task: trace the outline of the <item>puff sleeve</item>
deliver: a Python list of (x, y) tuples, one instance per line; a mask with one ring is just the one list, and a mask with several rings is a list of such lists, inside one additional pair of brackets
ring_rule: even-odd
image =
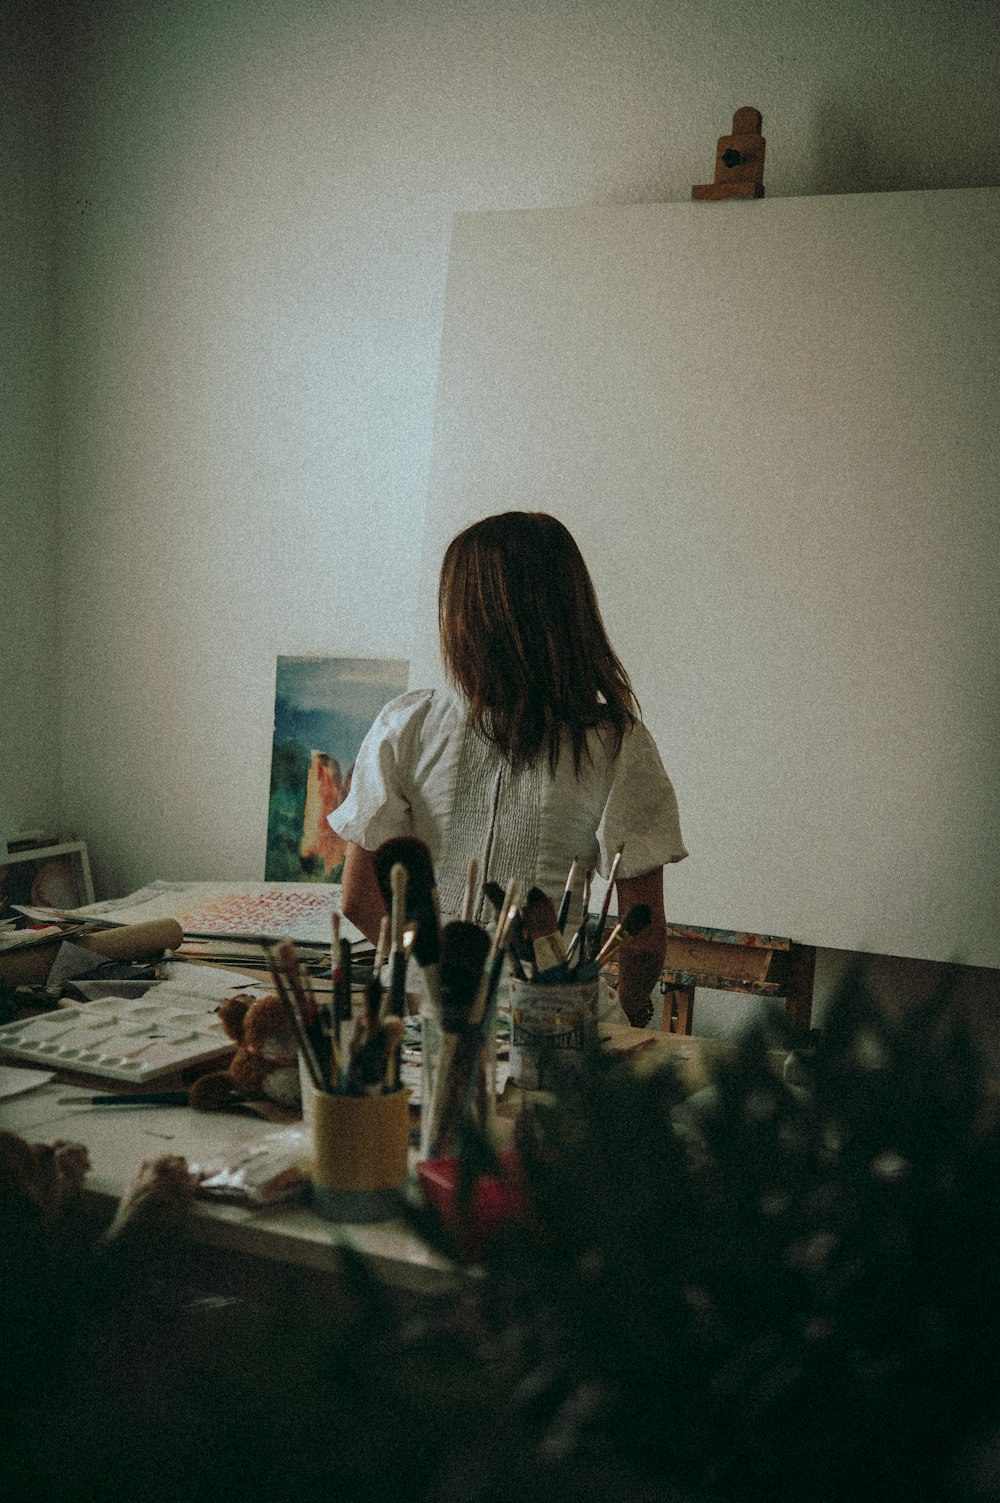
[(629, 878), (684, 859), (688, 855), (681, 833), (676, 795), (651, 734), (641, 722), (637, 722), (626, 735), (614, 767), (612, 782), (597, 831), (600, 874), (607, 878), (616, 850), (624, 848), (618, 876)]
[(411, 743), (418, 730), (418, 712), (428, 696), (419, 692), (410, 692), (390, 701), (379, 714), (366, 734), (355, 760), (349, 794), (327, 818), (331, 828), (344, 839), (372, 851), (386, 839), (413, 833), (412, 809), (406, 786), (405, 768), (408, 764)]

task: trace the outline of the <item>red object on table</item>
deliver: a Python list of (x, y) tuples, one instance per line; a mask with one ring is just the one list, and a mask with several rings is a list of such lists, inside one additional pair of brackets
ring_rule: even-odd
[(473, 1260), (480, 1256), (504, 1224), (512, 1220), (526, 1220), (526, 1208), (520, 1160), (516, 1149), (508, 1149), (497, 1154), (503, 1176), (485, 1175), (476, 1179), (469, 1203), (460, 1213), (456, 1195), (459, 1165), (458, 1157), (419, 1161), (416, 1166), (416, 1172), (425, 1200), (437, 1210), (447, 1228), (455, 1238), (463, 1256)]

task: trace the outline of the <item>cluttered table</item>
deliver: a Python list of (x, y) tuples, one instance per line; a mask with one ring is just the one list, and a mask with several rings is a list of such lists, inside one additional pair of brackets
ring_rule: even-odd
[[(92, 1086), (69, 1085), (38, 1067), (0, 1065), (0, 1128), (39, 1143), (62, 1139), (84, 1143), (90, 1158), (87, 1194), (109, 1216), (144, 1160), (163, 1154), (181, 1155), (198, 1174), (220, 1179), (220, 1196), (196, 1195), (188, 1225), (188, 1236), (207, 1246), (335, 1273), (338, 1246), (347, 1243), (371, 1259), (381, 1274), (396, 1286), (420, 1292), (438, 1289), (451, 1277), (448, 1263), (427, 1248), (400, 1220), (369, 1223), (334, 1223), (316, 1214), (302, 1198), (267, 1200), (267, 1182), (308, 1161), (310, 1145), (301, 1123), (279, 1126), (249, 1115), (197, 1112), (185, 1105), (94, 1105)], [(692, 1091), (705, 1083), (705, 1065), (722, 1045), (716, 1041), (607, 1028), (607, 1047), (637, 1051), (645, 1067), (671, 1056), (681, 1061)], [(258, 1168), (255, 1177), (264, 1197), (257, 1204), (225, 1198), (225, 1176), (237, 1181), (241, 1167)], [(510, 1088), (499, 1106), (498, 1117), (501, 1139), (521, 1104), (520, 1092)]]
[[(438, 1289), (454, 1276), (452, 1266), (422, 1243), (401, 1218), (358, 1221), (318, 1214), (309, 1193), (313, 1134), (296, 1114), (256, 1112), (244, 1102), (224, 1111), (198, 1111), (186, 1102), (186, 1088), (198, 1072), (233, 1049), (218, 1024), (219, 1003), (235, 991), (258, 997), (272, 988), (261, 958), (261, 931), (290, 933), (318, 993), (330, 982), (330, 917), (339, 905), (339, 888), (297, 889), (288, 884), (157, 883), (117, 904), (99, 904), (55, 919), (55, 932), (8, 950), (8, 984), (18, 981), (28, 1014), (0, 1025), (0, 1128), (40, 1144), (58, 1139), (84, 1144), (91, 1164), (84, 1191), (99, 1213), (110, 1215), (145, 1161), (167, 1154), (184, 1158), (197, 1186), (187, 1231), (193, 1243), (333, 1275), (339, 1247), (348, 1242), (396, 1286), (418, 1292)], [(671, 1057), (679, 1061), (691, 1092), (705, 1085), (711, 1058), (725, 1044), (684, 1035), (600, 1026), (605, 1048), (633, 1053), (641, 1069)], [(497, 1147), (504, 1148), (525, 1095), (516, 1085), (501, 1085), (496, 1117)], [(145, 943), (151, 930), (168, 953), (127, 955), (124, 936), (131, 933)], [(177, 1100), (146, 1104), (121, 1099), (129, 1093), (179, 1087)], [(413, 1188), (420, 1114), (411, 1103), (408, 1188)], [(130, 983), (130, 965), (145, 979)]]

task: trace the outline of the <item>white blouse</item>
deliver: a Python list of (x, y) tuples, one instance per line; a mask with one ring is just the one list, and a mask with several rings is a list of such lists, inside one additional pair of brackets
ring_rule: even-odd
[(685, 858), (675, 793), (651, 735), (640, 721), (626, 734), (618, 758), (611, 756), (612, 739), (605, 729), (590, 731), (579, 775), (575, 774), (568, 740), (553, 777), (546, 757), (519, 773), (469, 723), (465, 700), (451, 689), (409, 691), (389, 703), (376, 718), (358, 753), (347, 798), (327, 817), (332, 828), (345, 839), (371, 851), (391, 836), (414, 835), (428, 846), (434, 864), (443, 919), (459, 914), (470, 857), (480, 862), (480, 883), (517, 881), (521, 895), (537, 885), (558, 904), (573, 857), (579, 859), (579, 894), (583, 870), (595, 869), (606, 878), (617, 849), (623, 848), (617, 876), (633, 877)]

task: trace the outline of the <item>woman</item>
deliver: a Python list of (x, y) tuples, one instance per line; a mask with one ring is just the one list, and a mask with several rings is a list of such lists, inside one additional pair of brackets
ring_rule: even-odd
[(449, 688), (412, 691), (391, 702), (376, 719), (357, 757), (350, 794), (328, 821), (347, 840), (342, 897), (344, 915), (374, 942), (384, 910), (370, 852), (392, 835), (415, 835), (426, 843), (434, 860), (443, 917), (459, 913), (469, 858), (479, 860), (481, 881), (517, 882), (522, 896), (535, 885), (558, 903), (574, 857), (581, 872), (594, 867), (606, 879), (617, 849), (623, 849), (616, 880), (619, 913), (646, 902), (652, 923), (620, 951), (619, 1003), (636, 1027), (651, 1016), (650, 994), (662, 967), (666, 938), (662, 867), (685, 857), (674, 792), (640, 712), (627, 675), (607, 638), (589, 573), (573, 537), (557, 519), (544, 513), (509, 512), (484, 518), (457, 535), (446, 550), (439, 582), (439, 629)]

